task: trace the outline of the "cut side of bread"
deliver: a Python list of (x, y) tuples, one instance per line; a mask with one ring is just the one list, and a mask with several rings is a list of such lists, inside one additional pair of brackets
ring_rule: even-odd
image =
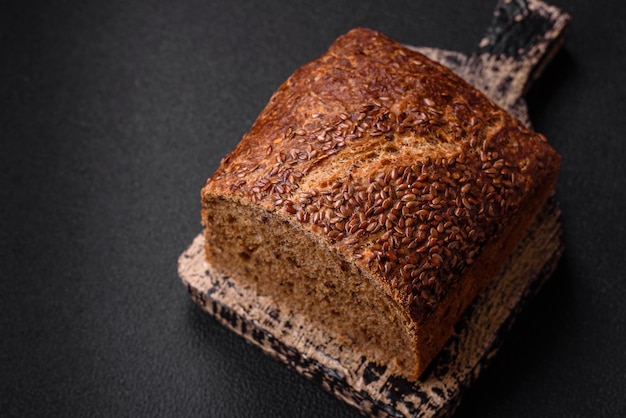
[(448, 339), (462, 312), (499, 271), (553, 190), (561, 159), (540, 134), (533, 132), (448, 69), (370, 29), (356, 29), (339, 38), (322, 57), (298, 69), (276, 92), (251, 128), (202, 189), (202, 220), (204, 228), (206, 259), (213, 268), (262, 295), (272, 298), (280, 308), (298, 312), (345, 344), (356, 346), (371, 360), (410, 380), (416, 380)]

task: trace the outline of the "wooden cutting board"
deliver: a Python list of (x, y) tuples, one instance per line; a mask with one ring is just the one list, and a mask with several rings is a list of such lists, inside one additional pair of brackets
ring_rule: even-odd
[[(366, 357), (351, 347), (339, 344), (322, 329), (316, 329), (296, 314), (283, 311), (270, 300), (216, 272), (205, 262), (202, 234), (198, 235), (178, 260), (179, 274), (194, 301), (221, 323), (253, 344), (367, 415), (388, 416), (438, 417), (452, 415), (464, 394), (491, 359), (523, 306), (541, 287), (554, 270), (563, 250), (558, 208), (552, 198), (544, 207), (534, 224), (509, 260), (500, 275), (476, 300), (455, 328), (455, 333), (418, 382), (413, 383), (391, 374), (383, 367), (370, 362)], [(569, 16), (558, 9), (536, 0), (504, 0), (497, 5), (492, 22), (474, 54), (467, 56), (456, 52), (427, 48), (414, 48), (449, 67), (529, 126), (524, 94), (562, 44)]]

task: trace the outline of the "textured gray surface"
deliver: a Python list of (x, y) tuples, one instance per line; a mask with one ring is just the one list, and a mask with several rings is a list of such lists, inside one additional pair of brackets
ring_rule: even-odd
[[(0, 416), (264, 416), (341, 417), (358, 416), (356, 412), (268, 358), (218, 325), (193, 305), (176, 275), (176, 259), (199, 230), (199, 188), (248, 127), (276, 87), (300, 64), (320, 55), (336, 36), (355, 26), (369, 26), (403, 42), (469, 52), (478, 41), (491, 16), (492, 2), (439, 1), (391, 2), (383, 7), (377, 2), (193, 2), (3, 2), (0, 8), (0, 257)], [(624, 214), (626, 106), (626, 30), (621, 2), (604, 5), (575, 0), (554, 2), (574, 16), (566, 46), (529, 94), (530, 115), (536, 129), (545, 134), (564, 157), (556, 196), (563, 212), (566, 253), (552, 281), (525, 312), (492, 365), (466, 397), (458, 416), (620, 416), (626, 414), (626, 360), (623, 348), (626, 343)]]

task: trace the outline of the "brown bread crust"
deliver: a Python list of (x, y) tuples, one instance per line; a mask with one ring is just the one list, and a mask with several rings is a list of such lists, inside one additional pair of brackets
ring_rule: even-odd
[[(552, 191), (561, 159), (540, 134), (534, 133), (448, 69), (370, 29), (356, 29), (339, 38), (322, 57), (298, 69), (275, 93), (250, 129), (202, 189), (202, 211), (208, 261), (218, 269), (246, 281), (289, 309), (316, 309), (303, 302), (312, 291), (319, 295), (325, 283), (343, 289), (325, 293), (319, 309), (336, 310), (342, 319), (334, 321), (321, 314), (311, 313), (311, 318), (356, 342), (374, 339), (372, 356), (411, 380), (417, 378), (445, 342), (462, 312), (496, 273)], [(276, 258), (276, 281), (291, 283), (289, 292), (256, 276), (250, 269), (270, 256), (258, 248), (276, 238), (270, 235), (277, 232), (295, 235), (325, 250), (316, 263), (335, 259), (345, 264), (346, 279), (328, 278), (315, 266), (305, 265), (307, 255), (296, 253), (293, 268)], [(347, 291), (361, 275), (369, 287), (361, 297)], [(304, 270), (317, 273), (309, 287), (299, 287), (299, 273)], [(367, 304), (374, 312), (353, 312), (347, 320), (345, 306)], [(389, 324), (390, 334), (366, 330), (378, 321)], [(347, 332), (345, 326), (363, 328), (361, 336)], [(298, 245), (298, 238), (288, 236), (286, 243)], [(405, 353), (384, 353), (404, 347)]]

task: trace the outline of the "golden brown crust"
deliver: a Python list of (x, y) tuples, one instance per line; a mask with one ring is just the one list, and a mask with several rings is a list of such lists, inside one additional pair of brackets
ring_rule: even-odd
[[(221, 196), (246, 205), (254, 205), (296, 222), (320, 240), (375, 277), (409, 320), (407, 326), (427, 364), (442, 344), (460, 313), (498, 270), (511, 245), (499, 252), (507, 238), (517, 239), (552, 189), (561, 159), (542, 136), (528, 129), (448, 69), (374, 31), (357, 28), (337, 40), (325, 55), (297, 70), (277, 91), (233, 152), (228, 155), (202, 190), (204, 218), (210, 210), (210, 199)], [(442, 323), (442, 331), (437, 330), (430, 318)]]

